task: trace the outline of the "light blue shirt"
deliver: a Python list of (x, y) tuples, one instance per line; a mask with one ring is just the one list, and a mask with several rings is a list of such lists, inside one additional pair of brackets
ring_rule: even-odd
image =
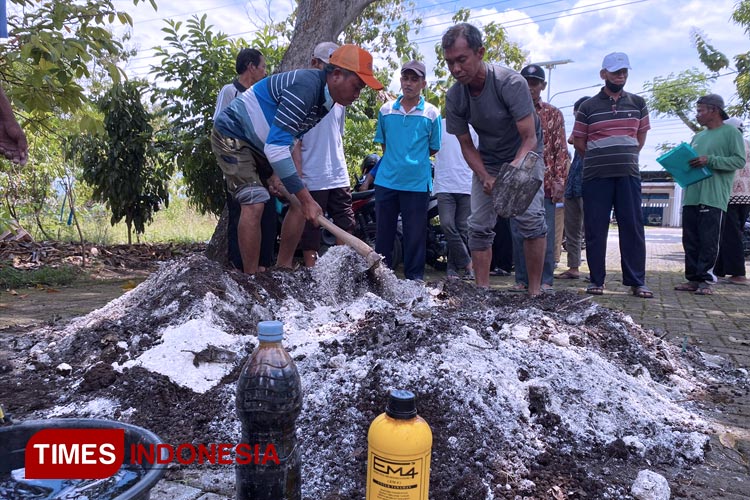
[(387, 145), (380, 163), (374, 185), (396, 190), (418, 192), (432, 192), (432, 171), (430, 159), (430, 150), (439, 151), (441, 143), (441, 119), (439, 109), (421, 97), (417, 105), (407, 113), (401, 105), (402, 95), (395, 100), (384, 104), (379, 111), (375, 138), (375, 142)]

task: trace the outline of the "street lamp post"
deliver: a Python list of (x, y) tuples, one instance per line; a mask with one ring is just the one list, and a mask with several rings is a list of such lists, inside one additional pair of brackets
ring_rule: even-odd
[(563, 59), (561, 60), (557, 60), (534, 63), (539, 66), (546, 68), (548, 70), (547, 85), (547, 89), (548, 93), (547, 98), (548, 103), (550, 99), (551, 83), (551, 78), (552, 70), (557, 66), (569, 63), (574, 62), (573, 60), (569, 59)]

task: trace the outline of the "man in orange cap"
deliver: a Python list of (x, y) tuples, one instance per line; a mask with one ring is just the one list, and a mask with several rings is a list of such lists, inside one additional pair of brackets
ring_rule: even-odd
[[(366, 85), (379, 91), (384, 86), (373, 76), (372, 57), (368, 52), (354, 45), (344, 45), (333, 52), (325, 69), (302, 69), (271, 75), (258, 82), (236, 99), (216, 117), (211, 136), (212, 149), (224, 174), (229, 190), (241, 205), (238, 236), (244, 271), (249, 274), (256, 273), (260, 243), (260, 219), (265, 201), (269, 198), (268, 188), (278, 193), (280, 183), (300, 200), (305, 218), (314, 223), (322, 212), (299, 177), (291, 155), (291, 148), (295, 141), (322, 119), (336, 103), (347, 106), (353, 103)], [(287, 231), (282, 227), (281, 248), (295, 248), (299, 239), (299, 232)]]

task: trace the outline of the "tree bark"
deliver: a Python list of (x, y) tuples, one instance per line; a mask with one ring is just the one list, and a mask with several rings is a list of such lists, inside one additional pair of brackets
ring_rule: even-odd
[(226, 267), (229, 265), (228, 256), (228, 241), (227, 237), (228, 229), (228, 210), (226, 204), (217, 223), (216, 228), (206, 248), (206, 257)]
[(314, 48), (318, 43), (326, 41), (335, 41), (345, 28), (355, 20), (365, 8), (378, 0), (299, 0), (296, 24), (289, 47), (282, 60), (281, 71), (287, 71), (308, 66)]

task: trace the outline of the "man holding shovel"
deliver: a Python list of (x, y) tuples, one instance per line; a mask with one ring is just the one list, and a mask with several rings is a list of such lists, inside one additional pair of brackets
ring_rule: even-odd
[[(212, 149), (224, 174), (228, 187), (241, 206), (238, 236), (245, 274), (253, 274), (257, 271), (260, 246), (260, 219), (265, 202), (269, 197), (268, 186), (278, 194), (284, 190), (296, 195), (300, 202), (306, 219), (315, 222), (322, 214), (322, 210), (312, 197), (300, 178), (291, 156), (293, 142), (320, 121), (336, 103), (347, 106), (353, 103), (366, 85), (378, 90), (384, 87), (373, 75), (371, 54), (355, 45), (343, 45), (331, 55), (329, 63), (324, 70), (311, 69), (291, 71), (270, 76), (260, 81), (225, 108), (216, 119), (211, 136)], [(292, 237), (282, 238), (281, 245), (283, 249), (296, 247), (300, 236), (298, 232)]]
[[(489, 287), (489, 275), (496, 218), (492, 195), (497, 174), (504, 162), (518, 167), (528, 152), (542, 153), (542, 132), (526, 82), (521, 75), (507, 68), (484, 63), (482, 59), (485, 52), (480, 31), (473, 25), (462, 23), (448, 29), (442, 39), (443, 53), (450, 72), (457, 81), (448, 91), (446, 102), (447, 132), (457, 136), (465, 159), (473, 173), (471, 202), (472, 212), (469, 221), (469, 242), (477, 285), (481, 287)], [(540, 185), (526, 211), (515, 218), (523, 243), (529, 282), (528, 292), (531, 297), (541, 294), (541, 279), (547, 232), (545, 220), (543, 185)], [(470, 123), (479, 135), (479, 149), (473, 145), (469, 131)], [(537, 162), (540, 172), (535, 172), (539, 178), (543, 176), (543, 162)]]
[[(292, 152), (298, 171), (311, 195), (337, 226), (351, 233), (355, 225), (349, 177), (343, 147), (343, 138), (345, 118), (345, 107), (335, 104), (323, 120), (310, 130), (296, 143)], [(304, 266), (310, 267), (315, 265), (320, 247), (321, 230), (310, 221), (306, 222), (303, 214), (292, 205), (285, 217), (293, 237), (298, 238), (297, 234), (301, 234), (300, 245), (303, 255)], [(323, 69), (329, 64), (331, 55), (339, 46), (332, 42), (320, 42), (314, 49), (311, 62), (311, 68)], [(291, 268), (295, 249), (287, 246), (284, 253), (279, 252), (277, 266)], [(286, 233), (282, 232), (282, 238), (287, 237)]]

